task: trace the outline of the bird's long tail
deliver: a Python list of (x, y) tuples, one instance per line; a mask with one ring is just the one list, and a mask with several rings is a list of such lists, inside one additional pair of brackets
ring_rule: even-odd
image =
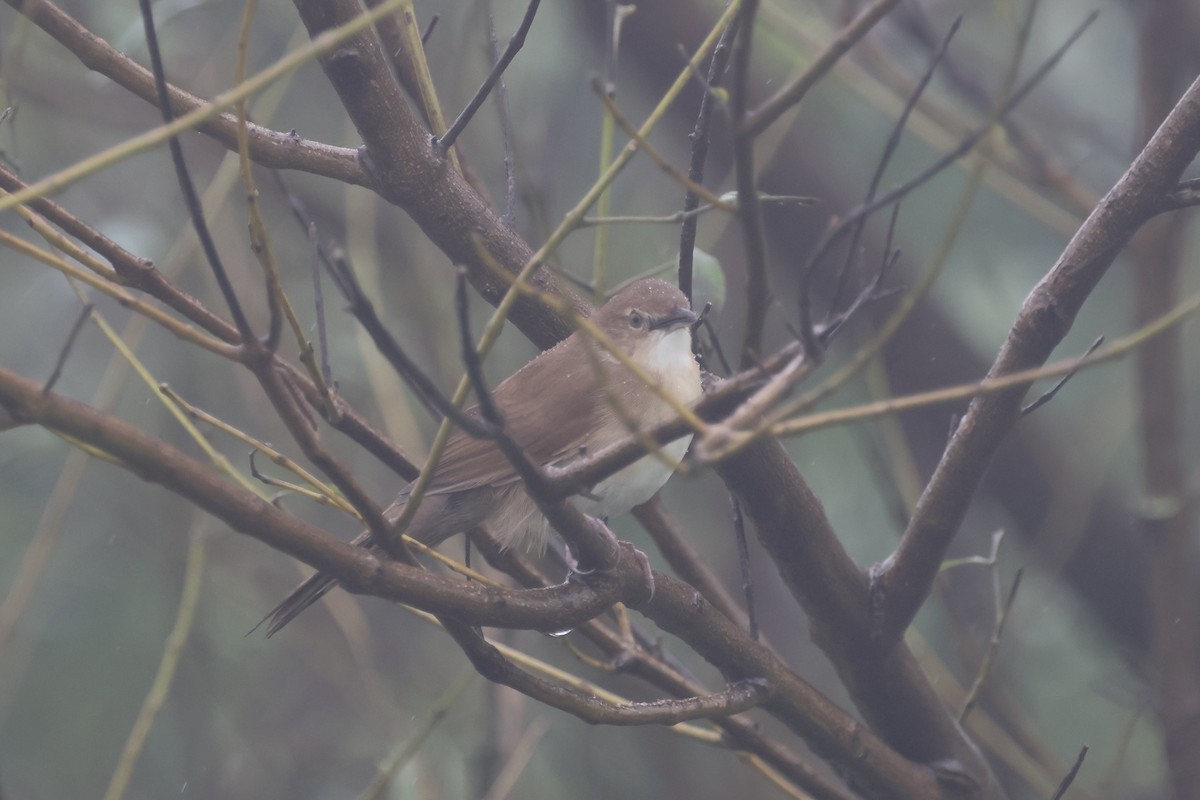
[[(248, 636), (266, 624), (266, 638), (272, 637), (296, 617), (319, 600), (328, 592), (337, 585), (336, 579), (318, 572), (308, 578), (290, 593), (246, 634)], [(351, 544), (372, 549), (376, 547), (367, 532), (362, 532)]]

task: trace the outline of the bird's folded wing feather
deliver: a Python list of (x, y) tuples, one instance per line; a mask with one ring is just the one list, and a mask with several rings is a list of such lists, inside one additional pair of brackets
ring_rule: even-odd
[[(535, 358), (494, 389), (493, 398), (505, 417), (505, 429), (535, 464), (549, 464), (586, 447), (596, 431), (598, 421), (608, 416), (597, 405), (605, 403), (604, 390), (590, 360), (577, 340), (568, 340)], [(428, 490), (430, 494), (451, 493), (486, 485), (503, 485), (518, 480), (515, 470), (493, 441), (471, 437), (456, 430), (449, 439)], [(547, 403), (547, 389), (553, 383), (558, 390), (552, 394), (570, 396), (571, 402)], [(564, 357), (546, 358), (561, 350)], [(467, 413), (478, 417), (477, 405)], [(570, 391), (561, 391), (564, 384)]]

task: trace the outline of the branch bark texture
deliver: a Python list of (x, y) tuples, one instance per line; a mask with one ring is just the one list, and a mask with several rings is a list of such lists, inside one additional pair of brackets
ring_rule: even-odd
[[(1200, 79), (1189, 88), (1123, 176), (1090, 214), (1054, 265), (1026, 299), (987, 377), (993, 377), (1043, 364), (1069, 330), (1081, 306), (1134, 233), (1159, 209), (1163, 197), (1176, 188), (1180, 175), (1200, 150)], [(898, 549), (872, 571), (872, 600), (880, 649), (896, 646), (930, 591), (935, 576), (996, 448), (1018, 419), (1027, 385), (1011, 391), (977, 398), (970, 405), (920, 499)]]

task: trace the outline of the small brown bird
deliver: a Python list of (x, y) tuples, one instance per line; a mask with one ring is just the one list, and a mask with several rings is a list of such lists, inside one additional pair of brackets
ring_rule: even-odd
[[(493, 399), (505, 418), (506, 430), (535, 464), (560, 467), (626, 438), (630, 432), (622, 416), (648, 428), (676, 417), (672, 407), (603, 348), (595, 347), (596, 359), (590, 357), (578, 332), (533, 359), (494, 389)], [(539, 551), (547, 541), (549, 526), (506, 457), (493, 442), (456, 431), (450, 437), (425, 493), (405, 533), (431, 547), (456, 534), (484, 524), (506, 545)], [(698, 319), (681, 290), (659, 279), (642, 279), (620, 291), (594, 314), (592, 321), (634, 362), (675, 399), (689, 405), (701, 396), (700, 370), (691, 348), (690, 326)], [(670, 477), (672, 470), (654, 455), (647, 455), (571, 500), (581, 511), (604, 519), (622, 513), (648, 500)], [(336, 584), (335, 580), (319, 573), (309, 578), (267, 616), (269, 638)], [(686, 451), (692, 436), (685, 436), (663, 447), (663, 453), (678, 461)], [(409, 491), (406, 487), (384, 514), (393, 523), (403, 514)], [(373, 547), (365, 532), (354, 543)], [(477, 406), (466, 413), (478, 417)]]

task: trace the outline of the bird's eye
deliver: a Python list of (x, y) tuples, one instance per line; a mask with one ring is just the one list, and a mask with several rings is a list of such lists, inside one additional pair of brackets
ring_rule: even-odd
[(639, 329), (643, 327), (645, 323), (645, 318), (642, 313), (636, 310), (632, 310), (629, 315), (629, 323), (632, 328)]

